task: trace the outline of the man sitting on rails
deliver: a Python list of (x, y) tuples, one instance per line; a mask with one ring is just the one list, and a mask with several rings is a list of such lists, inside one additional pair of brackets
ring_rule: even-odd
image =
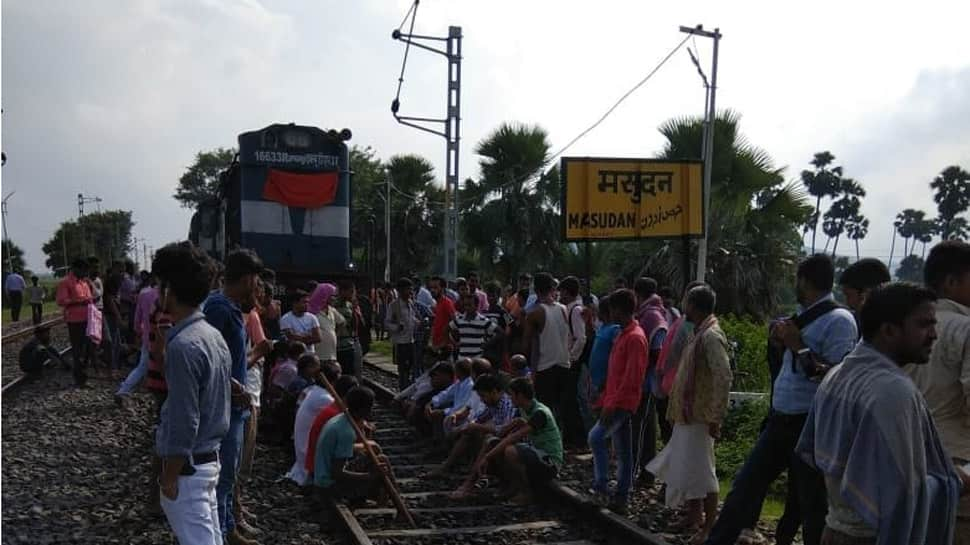
[[(475, 389), (486, 409), (460, 431), (451, 456), (445, 464), (447, 468), (449, 461), (453, 464), (464, 453), (476, 453), (474, 469), (498, 439), (496, 437), (502, 435), (515, 417), (516, 409), (509, 395), (503, 391), (500, 379), (493, 375), (482, 375), (475, 383)], [(462, 484), (450, 497), (454, 499), (463, 499), (469, 496), (475, 483), (482, 475), (473, 469)], [(489, 445), (490, 440), (495, 441)]]
[(425, 407), (425, 418), (430, 423), (432, 435), (436, 440), (443, 440), (445, 435), (444, 420), (464, 407), (468, 402), (473, 391), (473, 380), (471, 376), (471, 360), (467, 358), (460, 358), (455, 365), (455, 372), (457, 380), (443, 391), (432, 397), (431, 402)]
[(517, 407), (519, 415), (506, 429), (500, 441), (486, 453), (473, 469), (475, 473), (482, 472), (488, 464), (494, 463), (503, 475), (512, 503), (519, 505), (532, 504), (534, 488), (555, 478), (564, 460), (561, 432), (549, 407), (536, 400), (533, 384), (522, 377), (511, 381), (509, 388), (513, 404)]
[[(316, 446), (324, 426), (334, 417), (342, 412), (341, 408), (338, 403), (331, 403), (318, 413), (311, 424), (308, 434), (304, 468), (307, 476), (307, 481), (312, 483), (315, 460)], [(348, 392), (353, 389), (359, 386), (359, 381), (354, 375), (341, 375), (332, 385), (337, 394), (341, 399), (345, 399)]]
[(48, 360), (56, 361), (66, 365), (51, 344), (50, 331), (48, 327), (44, 326), (36, 326), (33, 332), (35, 337), (22, 347), (19, 353), (19, 364), (21, 369), (26, 375), (28, 379), (34, 379), (39, 378), (43, 371), (43, 367)]
[(353, 501), (373, 499), (379, 503), (383, 501), (382, 473), (389, 473), (390, 469), (385, 457), (380, 457), (381, 465), (375, 467), (371, 466), (368, 472), (357, 472), (348, 470), (348, 465), (353, 458), (358, 438), (350, 418), (360, 427), (365, 426), (365, 421), (370, 419), (374, 403), (374, 392), (367, 387), (357, 387), (348, 392), (345, 399), (347, 411), (334, 417), (324, 426), (316, 445), (314, 469), (314, 480), (322, 505), (333, 499), (347, 499)]

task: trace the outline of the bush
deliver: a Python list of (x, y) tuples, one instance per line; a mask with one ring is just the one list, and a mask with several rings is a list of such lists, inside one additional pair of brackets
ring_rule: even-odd
[[(768, 397), (758, 400), (744, 401), (729, 411), (722, 425), (722, 438), (715, 443), (716, 470), (720, 479), (732, 480), (740, 470), (756, 442), (761, 430), (762, 423), (768, 413)], [(768, 498), (783, 502), (787, 488), (787, 473), (783, 473), (772, 485), (769, 491)]]
[(727, 315), (718, 317), (720, 326), (728, 338), (729, 342), (736, 343), (733, 356), (736, 365), (732, 390), (736, 391), (768, 393), (770, 386), (770, 374), (767, 364), (767, 325), (736, 317), (732, 315)]

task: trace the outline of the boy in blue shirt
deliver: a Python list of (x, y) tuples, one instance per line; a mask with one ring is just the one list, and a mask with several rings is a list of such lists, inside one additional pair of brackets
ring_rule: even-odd
[(356, 387), (349, 391), (345, 398), (347, 411), (332, 418), (324, 427), (317, 441), (314, 459), (314, 484), (317, 488), (319, 497), (324, 501), (343, 498), (355, 501), (374, 499), (380, 503), (384, 500), (384, 489), (382, 485), (382, 473), (390, 472), (385, 456), (380, 456), (381, 465), (370, 468), (368, 472), (358, 472), (349, 470), (348, 465), (355, 455), (356, 450), (364, 448), (357, 441), (358, 437), (350, 418), (360, 427), (365, 426), (365, 421), (370, 419), (374, 401), (374, 392), (367, 387)]

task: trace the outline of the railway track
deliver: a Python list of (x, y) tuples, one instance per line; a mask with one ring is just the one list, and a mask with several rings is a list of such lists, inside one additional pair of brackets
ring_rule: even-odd
[[(570, 480), (569, 471), (564, 471), (563, 481), (554, 481), (535, 495), (541, 501), (535, 506), (518, 507), (503, 504), (490, 487), (471, 500), (458, 502), (448, 497), (464, 476), (461, 470), (442, 478), (430, 479), (426, 476), (441, 460), (431, 454), (430, 449), (416, 446), (414, 434), (400, 415), (389, 406), (395, 392), (391, 385), (396, 379), (389, 372), (367, 364), (364, 382), (375, 391), (380, 404), (375, 409), (375, 421), (379, 424), (375, 438), (391, 462), (403, 497), (416, 522), (416, 529), (396, 518), (396, 510), (392, 508), (353, 508), (339, 503), (335, 507), (341, 523), (346, 527), (355, 545), (430, 545), (458, 543), (477, 544), (556, 545), (590, 545), (618, 543), (648, 545), (663, 545), (666, 541), (629, 520), (597, 505), (578, 491), (585, 483)], [(581, 463), (574, 458), (565, 463)]]

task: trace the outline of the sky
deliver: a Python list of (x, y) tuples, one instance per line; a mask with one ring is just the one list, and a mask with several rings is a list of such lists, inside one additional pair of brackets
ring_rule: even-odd
[[(3, 196), (16, 192), (9, 200), (8, 235), (25, 250), (28, 268), (45, 271), (42, 247), (63, 220), (77, 218), (76, 194), (102, 197), (101, 208), (133, 210), (136, 236), (154, 248), (186, 237), (191, 213), (171, 198), (178, 179), (199, 151), (236, 145), (236, 135), (280, 121), (353, 130), (353, 144), (372, 147), (382, 159), (411, 152), (428, 157), (444, 177), (444, 140), (397, 124), (390, 114), (404, 47), (390, 37), (412, 3), (406, 0), (170, 0), (4, 0), (0, 14), (2, 147), (9, 160), (0, 172)], [(415, 33), (445, 36), (449, 24), (463, 28), (461, 179), (479, 175), (474, 145), (505, 121), (536, 123), (548, 131), (553, 149), (558, 149), (590, 125), (680, 41), (679, 25), (719, 27), (722, 33), (718, 70), (717, 107), (741, 113), (741, 129), (749, 142), (766, 150), (792, 181), (818, 151), (827, 150), (868, 192), (861, 210), (871, 220), (870, 235), (861, 245), (863, 255), (889, 257), (892, 218), (902, 208), (915, 207), (936, 215), (928, 182), (949, 164), (970, 168), (970, 52), (965, 35), (970, 3), (951, 1), (680, 2), (527, 0), (423, 0), (418, 9)], [(567, 156), (651, 157), (664, 146), (657, 127), (670, 118), (701, 114), (704, 88), (684, 48), (598, 128), (569, 148)], [(446, 63), (441, 56), (412, 49), (401, 98), (401, 114), (439, 117), (445, 110)], [(708, 74), (712, 55), (710, 39), (692, 41)]]

